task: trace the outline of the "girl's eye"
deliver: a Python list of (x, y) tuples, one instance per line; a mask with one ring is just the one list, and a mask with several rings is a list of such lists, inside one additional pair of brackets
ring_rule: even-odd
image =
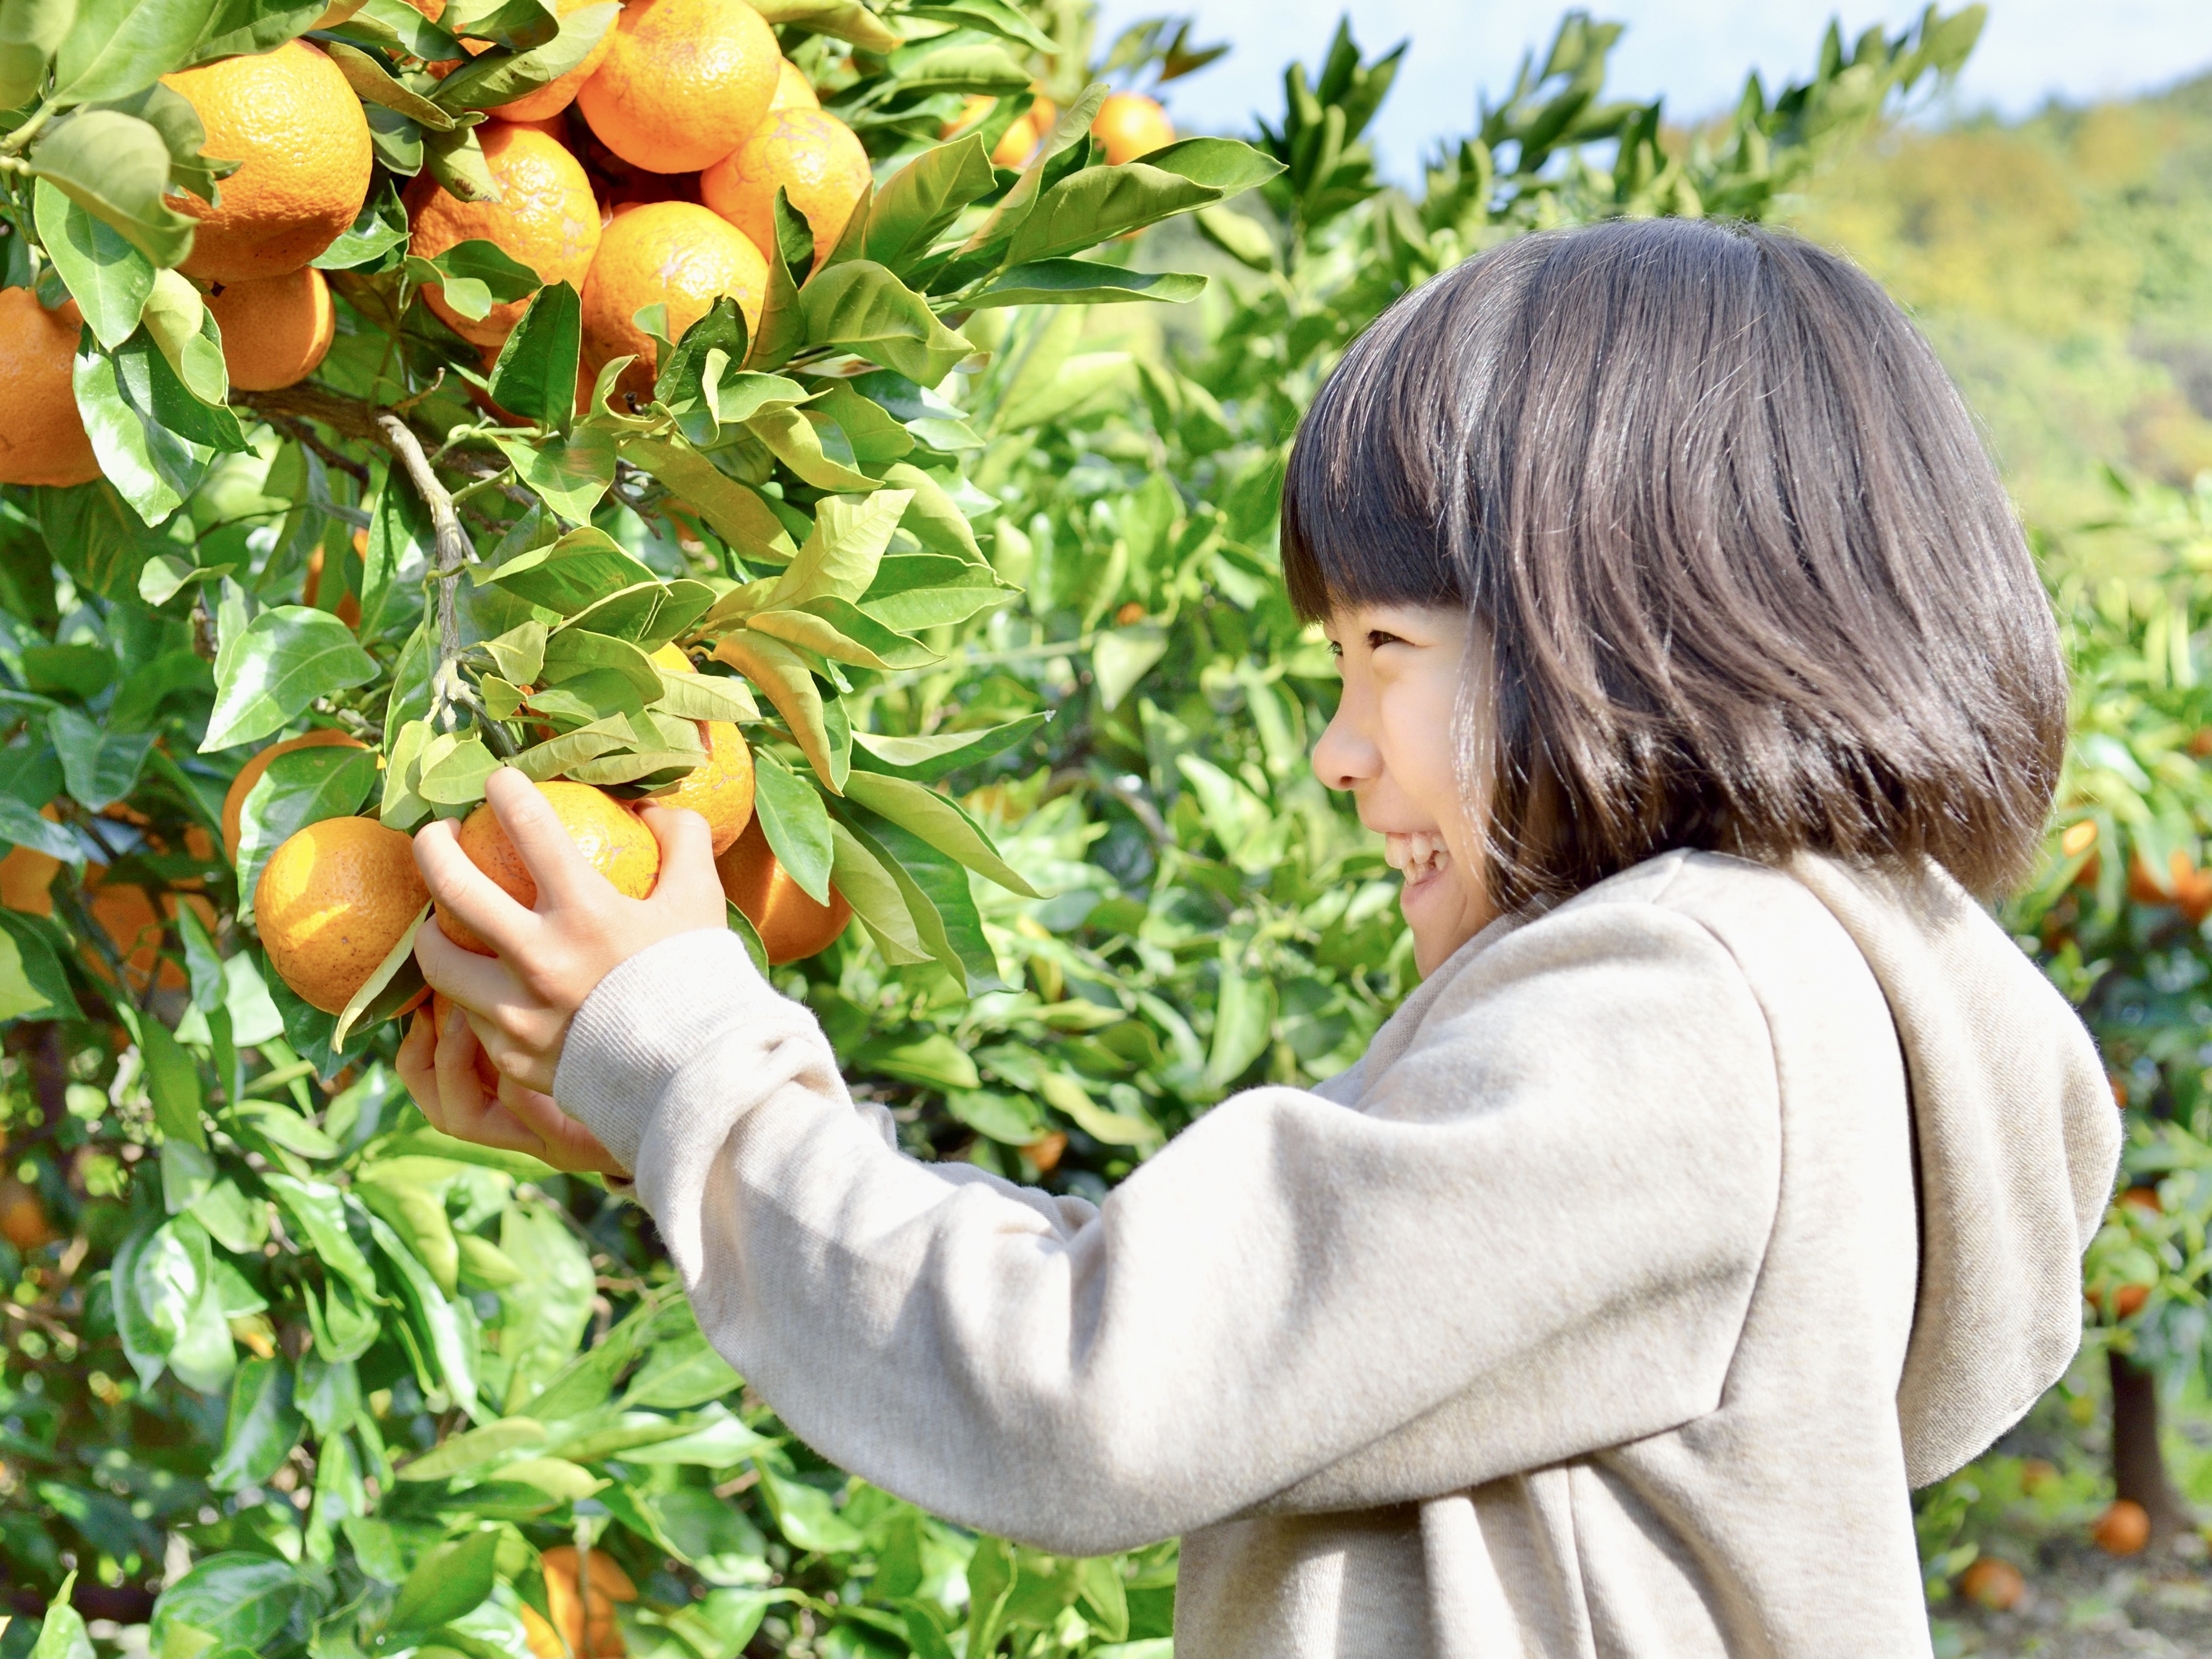
[(1381, 629), (1369, 631), (1366, 639), (1370, 651), (1379, 650), (1383, 645), (1407, 643), (1401, 637)]
[(1332, 656), (1340, 659), (1345, 653), (1342, 643), (1336, 640), (1331, 639), (1327, 641), (1328, 651)]

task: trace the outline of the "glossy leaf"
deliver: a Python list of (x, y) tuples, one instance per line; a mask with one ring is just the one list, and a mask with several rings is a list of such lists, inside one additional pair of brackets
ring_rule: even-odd
[(934, 385), (974, 350), (970, 342), (945, 326), (921, 296), (905, 286), (884, 266), (872, 260), (856, 260), (820, 272), (799, 294), (809, 341), (847, 349), (925, 385)]
[(833, 819), (830, 824), (833, 846), (832, 884), (851, 905), (887, 962), (895, 965), (922, 963), (939, 958), (926, 941), (920, 921), (910, 908), (908, 886), (890, 862), (845, 823)]
[[(170, 172), (169, 151), (160, 131), (147, 121), (112, 110), (90, 110), (76, 114), (51, 131), (30, 153), (31, 171), (113, 230), (155, 265), (173, 265), (184, 258), (191, 244), (193, 221), (165, 203)], [(141, 0), (136, 10), (148, 13), (164, 9), (163, 0)], [(102, 92), (89, 95), (118, 96), (118, 93)], [(189, 10), (189, 0), (173, 9)], [(137, 86), (150, 84), (152, 75)]]
[(216, 665), (216, 702), (200, 751), (210, 752), (268, 738), (303, 712), (313, 701), (374, 679), (378, 671), (346, 625), (327, 612), (295, 605), (276, 607), (257, 615), (240, 636), (222, 640)]
[(614, 478), (617, 460), (616, 444), (611, 434), (581, 426), (564, 438), (533, 445), (519, 439), (501, 437), (495, 440), (525, 484), (536, 492), (564, 520), (580, 526), (588, 523), (592, 511)]
[(998, 275), (967, 297), (967, 303), (976, 309), (1021, 305), (1085, 305), (1138, 301), (1182, 303), (1197, 298), (1206, 287), (1205, 276), (1170, 272), (1145, 272), (1072, 258), (1048, 258), (1015, 266)]
[(957, 804), (915, 781), (857, 769), (847, 779), (847, 793), (849, 799), (908, 830), (933, 848), (1013, 892), (1030, 897), (1042, 896), (1029, 882), (1004, 861), (989, 839)]
[(580, 350), (580, 299), (565, 280), (539, 289), (501, 349), (491, 372), (488, 391), (493, 401), (518, 416), (551, 428), (564, 427), (573, 416)]
[(392, 1626), (399, 1630), (426, 1630), (446, 1625), (474, 1610), (491, 1593), (500, 1535), (494, 1531), (478, 1531), (461, 1539), (441, 1544), (426, 1552), (402, 1586), (391, 1613)]
[(835, 852), (830, 821), (819, 794), (770, 753), (756, 755), (755, 810), (769, 847), (787, 872), (817, 904), (828, 902)]
[(834, 791), (842, 787), (843, 769), (830, 739), (819, 691), (804, 660), (787, 644), (742, 629), (717, 642), (714, 658), (739, 671), (769, 697), (822, 781)]
[(70, 795), (88, 810), (98, 811), (128, 795), (134, 787), (156, 736), (154, 732), (112, 731), (80, 711), (66, 708), (56, 710), (47, 720), (47, 733), (60, 757)]
[(275, 1359), (256, 1358), (240, 1364), (233, 1379), (224, 1443), (208, 1480), (218, 1491), (231, 1491), (266, 1481), (282, 1466), (298, 1441), (304, 1422), (293, 1404), (293, 1381), (289, 1368)]
[(155, 1653), (206, 1651), (205, 1643), (210, 1637), (227, 1652), (253, 1653), (267, 1650), (305, 1601), (311, 1606), (309, 1584), (289, 1562), (264, 1554), (223, 1551), (198, 1559), (184, 1576), (163, 1590), (147, 1638)]
[(78, 304), (85, 322), (103, 346), (112, 350), (133, 333), (153, 285), (155, 266), (122, 233), (43, 178), (34, 186), (35, 219), (40, 239)]
[(59, 102), (77, 103), (122, 98), (153, 84), (161, 74), (188, 61), (190, 52), (217, 13), (216, 0), (80, 0), (75, 23), (62, 40), (54, 64), (54, 96)]
[(559, 21), (558, 34), (543, 44), (509, 56), (487, 52), (454, 72), (439, 87), (436, 100), (447, 109), (493, 109), (560, 78), (581, 64), (620, 15), (618, 4), (596, 4), (566, 14)]

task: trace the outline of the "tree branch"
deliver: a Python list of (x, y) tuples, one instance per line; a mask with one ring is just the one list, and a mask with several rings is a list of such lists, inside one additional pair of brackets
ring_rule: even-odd
[(472, 548), (456, 513), (453, 498), (440, 482), (416, 435), (399, 416), (387, 413), (377, 416), (377, 424), (428, 508), (435, 535), (437, 557), (439, 647), (437, 663), (432, 677), (433, 696), (443, 703), (448, 696), (447, 682), (460, 651), (456, 592), (461, 574), (471, 557)]

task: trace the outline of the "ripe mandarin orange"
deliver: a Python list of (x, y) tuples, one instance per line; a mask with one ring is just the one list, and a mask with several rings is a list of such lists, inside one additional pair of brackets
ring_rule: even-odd
[(2124, 1498), (2117, 1500), (2104, 1511), (2093, 1529), (2094, 1541), (2110, 1555), (2123, 1556), (2139, 1553), (2148, 1541), (2150, 1528), (2148, 1515), (2141, 1504)]
[[(994, 146), (989, 157), (995, 166), (1011, 168), (1022, 167), (1057, 119), (1057, 108), (1049, 99), (1036, 94), (1030, 109), (1014, 119)], [(947, 137), (981, 118), (997, 100), (986, 94), (969, 95), (959, 115), (945, 124), (939, 136)]]
[(27, 1254), (53, 1242), (58, 1236), (50, 1224), (43, 1202), (37, 1190), (12, 1175), (0, 1178), (0, 1237), (3, 1237), (20, 1252)]
[[(501, 189), (501, 200), (465, 203), (446, 191), (425, 171), (405, 192), (412, 234), (410, 251), (429, 258), (472, 238), (488, 240), (535, 271), (545, 283), (565, 281), (581, 290), (601, 237), (597, 205), (583, 168), (562, 144), (536, 131), (504, 123), (487, 123), (481, 130), (481, 143), (489, 170)], [(479, 345), (502, 343), (528, 306), (528, 298), (495, 305), (480, 319), (465, 319), (448, 304), (440, 284), (423, 290), (432, 309), (463, 337)]]
[(1957, 1582), (1960, 1595), (1994, 1611), (2005, 1611), (2018, 1603), (2027, 1589), (2023, 1575), (2012, 1564), (1994, 1557), (1984, 1556), (1976, 1559)]
[(60, 860), (33, 848), (17, 846), (0, 858), (0, 906), (22, 913), (51, 915), (54, 906), (50, 889), (53, 878), (60, 867)]
[(550, 1620), (540, 1616), (526, 1605), (524, 1622), (532, 1653), (550, 1659), (573, 1653), (621, 1656), (628, 1652), (613, 1605), (637, 1600), (635, 1586), (617, 1562), (603, 1551), (592, 1550), (586, 1559), (584, 1586), (579, 1585), (578, 1552), (570, 1545), (546, 1550), (540, 1558)]
[(337, 817), (309, 824), (280, 844), (264, 866), (255, 890), (256, 927), (272, 967), (292, 989), (312, 1006), (330, 1014), (340, 1012), (398, 942), (428, 898), (408, 836), (368, 817)]
[[(187, 981), (176, 963), (158, 955), (167, 919), (175, 915), (177, 901), (173, 895), (164, 895), (159, 906), (147, 890), (138, 885), (110, 880), (105, 866), (88, 866), (83, 881), (88, 909), (124, 963), (126, 980), (134, 992), (143, 992), (149, 981), (157, 978), (161, 988), (181, 988)], [(83, 948), (83, 957), (98, 977), (112, 984), (114, 976), (105, 957), (88, 942)], [(216, 919), (212, 906), (203, 895), (186, 895), (196, 914), (212, 928)]]
[(754, 767), (747, 744), (733, 722), (700, 721), (701, 735), (708, 750), (708, 759), (670, 789), (647, 798), (641, 805), (696, 811), (708, 820), (714, 851), (720, 854), (738, 838), (752, 818), (755, 787)]
[(226, 857), (235, 863), (240, 844), (243, 807), (247, 795), (276, 758), (296, 750), (331, 745), (361, 749), (367, 746), (342, 732), (331, 728), (318, 728), (270, 745), (252, 755), (240, 768), (226, 793), (222, 813), (222, 825)]
[(702, 170), (737, 148), (759, 125), (775, 92), (781, 58), (775, 35), (760, 15), (742, 0), (630, 0), (617, 21), (613, 46), (577, 97), (577, 105), (597, 136), (616, 154), (634, 165), (659, 173), (681, 173)]
[(833, 887), (828, 905), (818, 904), (800, 888), (776, 859), (757, 817), (749, 823), (741, 836), (716, 859), (716, 869), (726, 897), (744, 914), (759, 935), (770, 963), (778, 965), (818, 953), (836, 940), (852, 917), (851, 906)]
[(738, 227), (766, 254), (775, 248), (774, 200), (780, 187), (812, 229), (817, 262), (836, 243), (871, 178), (867, 155), (856, 137), (836, 118), (817, 109), (787, 108), (771, 112), (745, 143), (701, 173), (702, 202)]
[(82, 317), (73, 299), (50, 311), (40, 306), (33, 289), (0, 289), (0, 483), (65, 486), (88, 482), (101, 476), (94, 449), (76, 410), (72, 384), (72, 362), (81, 336)]
[(638, 359), (622, 376), (621, 388), (642, 404), (651, 398), (657, 352), (653, 340), (634, 321), (637, 310), (657, 301), (666, 306), (666, 337), (675, 342), (724, 294), (734, 297), (750, 330), (757, 325), (769, 271), (765, 259), (750, 239), (708, 208), (683, 201), (647, 204), (619, 215), (604, 229), (582, 297), (583, 356), (592, 374), (615, 357), (631, 354)]
[(1109, 163), (1119, 166), (1175, 142), (1175, 131), (1161, 105), (1147, 96), (1132, 93), (1120, 93), (1107, 96), (1092, 124), (1091, 133), (1103, 143)]
[[(634, 813), (599, 789), (572, 781), (557, 781), (537, 785), (586, 860), (625, 896), (640, 899), (650, 895), (659, 873), (659, 844)], [(464, 821), (457, 836), (462, 851), (501, 888), (526, 907), (534, 906), (538, 894), (535, 882), (488, 803), (477, 806)], [(490, 946), (464, 923), (440, 910), (438, 924), (453, 943), (477, 954), (496, 954)]]
[(776, 86), (770, 102), (770, 109), (793, 107), (819, 108), (819, 97), (802, 70), (787, 59), (780, 59)]
[(324, 273), (309, 265), (271, 277), (214, 284), (205, 298), (222, 332), (223, 353), (231, 386), (239, 391), (270, 391), (290, 386), (307, 378), (322, 362), (335, 337), (335, 313)]
[(221, 205), (211, 207), (190, 196), (171, 200), (199, 221), (192, 252), (179, 268), (188, 276), (230, 283), (277, 276), (310, 263), (354, 223), (368, 192), (373, 160), (369, 131), (359, 100), (335, 64), (318, 48), (295, 39), (267, 52), (233, 57), (161, 77), (191, 102), (205, 131), (204, 154), (243, 162), (220, 184)]

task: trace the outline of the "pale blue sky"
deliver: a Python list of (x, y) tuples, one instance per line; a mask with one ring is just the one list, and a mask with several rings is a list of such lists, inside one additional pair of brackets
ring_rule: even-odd
[[(1409, 35), (1414, 42), (1372, 137), (1387, 173), (1405, 179), (1436, 137), (1472, 129), (1478, 88), (1498, 96), (1509, 85), (1522, 51), (1547, 45), (1563, 6), (1522, 0), (1103, 0), (1101, 45), (1132, 21), (1167, 12), (1195, 14), (1195, 40), (1233, 43), (1230, 57), (1163, 89), (1171, 112), (1186, 131), (1248, 129), (1250, 112), (1279, 112), (1281, 67), (1294, 57), (1316, 65), (1340, 13), (1350, 12), (1355, 36), (1369, 56)], [(2075, 102), (2163, 86), (2212, 65), (2212, 4), (2206, 0), (1992, 0), (1990, 21), (1956, 94), (1967, 106), (2022, 114), (2054, 95)], [(1747, 70), (1758, 67), (1771, 89), (1808, 68), (1828, 17), (1840, 14), (1847, 37), (1878, 21), (1897, 29), (1918, 15), (1919, 5), (1892, 0), (1613, 0), (1588, 6), (1595, 16), (1629, 25), (1613, 55), (1612, 88), (1623, 96), (1666, 95), (1670, 114), (1698, 117), (1734, 102)]]

